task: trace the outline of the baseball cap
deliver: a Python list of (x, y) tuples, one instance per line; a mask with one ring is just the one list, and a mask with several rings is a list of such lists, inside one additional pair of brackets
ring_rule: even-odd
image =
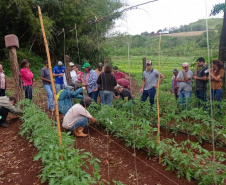
[(90, 97), (86, 96), (81, 100), (82, 103), (83, 101), (85, 105), (88, 106), (91, 104), (92, 100)]
[(69, 64), (70, 68), (72, 66), (74, 66), (74, 64), (75, 63), (71, 62)]
[(64, 64), (60, 61), (58, 61), (58, 65), (60, 66)]
[(120, 88), (121, 87), (123, 87), (118, 84), (113, 88), (116, 90)]
[(184, 62), (182, 66), (185, 67), (189, 67), (189, 64), (186, 62)]
[(118, 67), (116, 66), (114, 66), (113, 69), (118, 69)]
[(148, 60), (146, 61), (146, 65), (152, 65), (152, 61)]
[(178, 69), (176, 68), (172, 71), (174, 72), (178, 72)]
[(90, 67), (90, 64), (88, 63), (84, 63), (84, 66), (83, 64), (82, 69), (89, 67)]

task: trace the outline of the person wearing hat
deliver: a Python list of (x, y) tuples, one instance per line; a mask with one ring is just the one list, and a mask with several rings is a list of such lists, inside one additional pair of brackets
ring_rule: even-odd
[(83, 85), (86, 89), (88, 92), (88, 96), (91, 97), (97, 104), (98, 90), (97, 77), (97, 73), (91, 68), (90, 64), (86, 62), (83, 66), (82, 69), (86, 70), (85, 71)]
[(173, 71), (174, 76), (172, 77), (171, 84), (171, 93), (174, 93), (175, 95), (176, 101), (178, 98), (178, 94), (179, 82), (177, 82), (178, 69), (175, 68)]
[(104, 73), (104, 67), (102, 63), (100, 63), (99, 62), (98, 67), (95, 71), (95, 73), (96, 71), (98, 78), (103, 71)]
[[(73, 83), (77, 85), (78, 83), (77, 75), (75, 69), (74, 71), (75, 66), (76, 65), (72, 62), (69, 63), (70, 69), (70, 74), (72, 82)], [(67, 87), (68, 86), (66, 78), (66, 74), (64, 72), (63, 78), (64, 86)]]
[(121, 97), (124, 101), (125, 99), (128, 100), (128, 101), (133, 99), (133, 98), (130, 91), (129, 90), (122, 87), (121, 85), (117, 84), (117, 87), (116, 85), (114, 89), (119, 93), (119, 96), (117, 98)]
[(78, 136), (86, 137), (88, 135), (83, 133), (84, 128), (87, 124), (88, 122), (88, 118), (92, 123), (96, 123), (96, 119), (86, 110), (90, 105), (92, 101), (93, 100), (89, 97), (83, 97), (85, 98), (81, 100), (80, 103), (76, 104), (70, 108), (64, 117), (62, 127), (68, 130), (75, 131), (75, 135)]
[(21, 62), (21, 65), (20, 74), (23, 85), (23, 88), (25, 92), (25, 99), (29, 99), (32, 100), (32, 93), (33, 77), (33, 73), (30, 71), (29, 66), (29, 61), (27, 59), (23, 59)]
[(186, 108), (188, 111), (189, 109), (189, 102), (191, 97), (192, 87), (192, 83), (191, 81), (193, 76), (193, 72), (190, 70), (189, 69), (189, 64), (186, 62), (182, 64), (183, 70), (182, 70), (178, 73), (177, 80), (179, 83), (178, 94), (179, 92), (179, 101), (180, 109), (182, 110)]
[(200, 107), (200, 100), (204, 102), (206, 102), (206, 96), (207, 82), (209, 73), (207, 71), (208, 68), (205, 63), (205, 59), (203, 57), (199, 57), (197, 60), (197, 63), (193, 78), (195, 81), (195, 94), (197, 99), (199, 99), (199, 101), (197, 101), (197, 106)]
[(113, 69), (114, 70), (113, 75), (115, 76), (116, 80), (124, 78), (126, 78), (126, 75), (122, 72), (118, 71), (118, 67), (116, 66), (114, 66)]
[(53, 94), (51, 82), (49, 68), (48, 64), (48, 60), (47, 60), (45, 61), (44, 62), (45, 66), (41, 69), (41, 79), (43, 83), (43, 85), (47, 93), (47, 109), (51, 110), (49, 111), (54, 111), (55, 106), (53, 98)]
[(58, 61), (58, 65), (53, 68), (53, 75), (55, 78), (55, 84), (56, 90), (56, 94), (58, 94), (60, 90), (62, 90), (64, 87), (63, 76), (65, 72), (65, 66), (62, 65), (64, 64), (60, 61)]
[(160, 76), (160, 80), (159, 83), (160, 85), (165, 78), (165, 76), (164, 75), (160, 73), (156, 70), (152, 68), (152, 63), (149, 59), (146, 63), (146, 69), (143, 73), (142, 87), (140, 91), (142, 93), (141, 100), (141, 101), (145, 102), (149, 96), (149, 101), (152, 107), (154, 104), (154, 100), (156, 92), (156, 89), (158, 85), (158, 76)]
[(102, 72), (98, 78), (97, 83), (99, 86), (99, 91), (101, 99), (101, 104), (106, 104), (104, 105), (112, 106), (113, 95), (114, 93), (114, 88), (117, 84), (117, 82), (114, 75), (110, 72), (112, 72), (112, 70), (111, 66), (107, 65), (106, 65), (103, 74)]
[(73, 98), (83, 99), (85, 97), (82, 95), (81, 94), (85, 88), (80, 88), (76, 89), (76, 84), (72, 83), (68, 85), (70, 86), (65, 87), (62, 91), (61, 89), (57, 95), (57, 99), (60, 113), (65, 115), (68, 111), (73, 105), (72, 97)]

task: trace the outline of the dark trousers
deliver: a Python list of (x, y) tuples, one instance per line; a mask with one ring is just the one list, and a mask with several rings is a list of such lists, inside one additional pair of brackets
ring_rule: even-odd
[(32, 100), (32, 85), (27, 85), (29, 86), (23, 86), (23, 88), (25, 92), (25, 99), (29, 99)]
[(88, 93), (88, 96), (92, 99), (97, 103), (97, 99), (99, 92), (98, 90), (90, 93)]
[(2, 118), (0, 120), (0, 124), (2, 124), (6, 122), (6, 119), (8, 115), (9, 111), (9, 109), (4, 108), (6, 107), (1, 107), (0, 110), (0, 115)]
[(203, 102), (204, 107), (205, 109), (205, 103), (204, 102), (208, 101), (206, 99), (206, 91), (196, 91), (195, 94), (197, 99), (198, 99), (196, 104), (198, 108), (199, 106), (200, 108), (200, 106)]
[(152, 107), (154, 104), (154, 100), (156, 92), (156, 88), (153, 87), (153, 88), (146, 90), (144, 90), (142, 94), (141, 101), (145, 102), (149, 96), (149, 100)]
[(5, 89), (0, 89), (0, 96), (5, 96)]

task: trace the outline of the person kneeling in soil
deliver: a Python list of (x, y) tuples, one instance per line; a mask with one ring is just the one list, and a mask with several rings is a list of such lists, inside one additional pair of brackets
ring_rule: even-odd
[(73, 98), (83, 99), (85, 97), (82, 95), (81, 94), (85, 88), (83, 87), (76, 89), (76, 84), (72, 83), (68, 85), (70, 86), (65, 87), (62, 91), (61, 89), (57, 95), (57, 99), (58, 101), (59, 111), (60, 113), (65, 115), (68, 111), (73, 105), (72, 97)]
[(67, 129), (68, 130), (75, 131), (75, 135), (78, 136), (86, 137), (88, 135), (83, 133), (84, 128), (87, 124), (88, 122), (88, 118), (92, 123), (96, 123), (96, 118), (92, 117), (88, 111), (86, 110), (90, 105), (92, 101), (93, 100), (89, 97), (86, 97), (79, 102), (81, 103), (76, 104), (72, 107), (69, 110), (66, 114), (63, 120), (63, 128)]
[(128, 100), (128, 101), (132, 99), (133, 99), (133, 98), (130, 91), (128, 89), (124, 88), (118, 84), (117, 85), (116, 87), (115, 85), (115, 89), (118, 93), (120, 95), (115, 97), (117, 98), (121, 98), (120, 97), (124, 100)]
[(15, 107), (16, 101), (15, 97), (11, 97), (3, 96), (4, 97), (0, 97), (0, 127), (5, 127), (3, 128), (9, 127), (9, 124), (6, 123), (6, 119), (8, 115), (9, 111), (10, 112), (13, 114), (20, 114), (24, 113), (20, 109)]

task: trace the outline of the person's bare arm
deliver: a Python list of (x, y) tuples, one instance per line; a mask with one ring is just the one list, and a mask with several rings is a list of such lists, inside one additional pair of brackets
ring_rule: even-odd
[(186, 70), (182, 70), (185, 82), (186, 82), (190, 80), (185, 71)]
[[(160, 73), (160, 79), (159, 84), (161, 84), (165, 78), (165, 76), (164, 75)], [(156, 88), (157, 88), (158, 84), (158, 83), (153, 86)]]
[(142, 83), (142, 87), (140, 91), (141, 92), (143, 92), (145, 84), (145, 78), (143, 78)]
[(41, 75), (41, 79), (48, 82), (50, 82), (52, 81), (45, 78), (42, 76)]
[(201, 80), (206, 81), (207, 80), (207, 76), (201, 77), (194, 76), (193, 79), (196, 80)]
[(92, 123), (96, 123), (96, 118), (92, 117), (91, 116), (90, 120)]

